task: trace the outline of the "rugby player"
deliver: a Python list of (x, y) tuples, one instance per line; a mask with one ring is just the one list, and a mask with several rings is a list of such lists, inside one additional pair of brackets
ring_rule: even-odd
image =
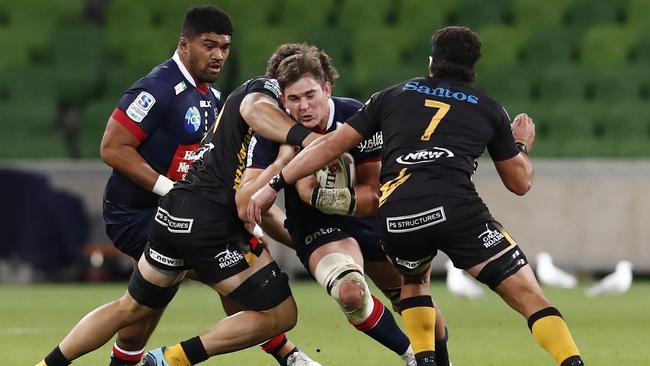
[[(164, 198), (156, 211), (149, 213), (154, 219), (149, 242), (133, 273), (126, 293), (118, 300), (102, 306), (84, 317), (68, 335), (39, 365), (66, 365), (76, 358), (103, 345), (119, 330), (137, 323), (156, 319), (175, 294), (188, 269), (194, 269), (201, 280), (229, 299), (239, 304), (244, 310), (224, 320), (203, 335), (151, 354), (144, 361), (149, 364), (170, 365), (197, 363), (212, 355), (238, 350), (275, 337), (295, 325), (296, 309), (286, 278), (260, 243), (244, 229), (243, 224), (237, 217), (234, 201), (235, 189), (243, 170), (243, 160), (254, 125), (265, 136), (277, 141), (301, 145), (314, 140), (316, 135), (292, 121), (278, 105), (277, 82), (257, 77), (236, 90), (221, 110), (214, 126), (209, 128), (206, 143), (191, 155), (191, 161), (199, 160), (198, 168), (190, 171), (188, 178), (191, 182), (183, 183)], [(124, 101), (123, 113), (130, 121), (116, 112), (107, 130), (125, 128), (122, 132), (142, 136), (152, 135), (163, 129), (151, 126), (154, 116), (162, 114), (153, 107), (161, 105), (194, 86), (201, 95), (217, 94), (200, 85), (213, 81), (223, 65), (229, 49), (231, 30), (227, 31), (219, 22), (229, 20), (224, 14), (215, 20), (214, 8), (198, 8), (188, 13), (177, 56), (159, 70), (171, 79), (174, 73), (183, 77), (177, 85), (172, 80), (172, 92), (163, 93), (163, 83), (147, 91), (134, 89), (131, 103)], [(137, 156), (131, 152), (129, 159), (138, 161), (137, 169), (115, 168), (135, 182), (161, 196), (173, 187), (172, 179), (163, 177), (164, 169), (159, 161), (145, 161), (143, 149), (149, 144), (146, 140), (141, 146), (135, 135), (128, 144), (137, 149)], [(165, 136), (181, 133), (181, 129), (205, 129), (206, 120), (214, 117), (215, 110), (202, 110), (197, 120), (193, 111), (187, 110), (186, 124), (168, 130)], [(298, 352), (291, 352), (284, 363), (307, 365), (319, 365)], [(198, 105), (203, 108), (215, 108), (210, 97)], [(197, 73), (185, 75), (176, 59), (187, 69)], [(189, 203), (193, 218), (183, 217)], [(182, 148), (175, 146), (170, 150), (178, 152)], [(152, 173), (139, 175), (135, 170)], [(168, 363), (163, 353), (171, 359)], [(163, 94), (152, 93), (155, 89)]]
[(519, 114), (511, 125), (508, 115), (499, 104), (471, 86), (475, 76), (474, 67), (480, 56), (480, 41), (475, 33), (464, 27), (446, 27), (433, 34), (429, 76), (411, 79), (375, 94), (360, 111), (334, 132), (325, 135), (299, 154), (263, 187), (251, 197), (247, 213), (249, 222), (259, 222), (263, 211), (273, 202), (279, 190), (316, 171), (335, 158), (379, 131), (383, 133), (380, 212), (383, 249), (403, 278), (400, 305), (405, 326), (419, 366), (436, 365), (433, 331), (436, 321), (436, 314), (429, 292), (429, 277), (432, 259), (439, 250), (445, 252), (456, 266), (463, 269), (498, 293), (506, 303), (525, 317), (535, 340), (562, 366), (578, 366), (583, 364), (579, 351), (559, 311), (546, 300), (522, 251), (515, 241), (493, 217), (477, 193), (471, 179), (479, 157), (487, 148), (504, 185), (518, 196), (527, 193), (532, 184), (533, 166), (528, 154), (535, 139), (535, 127), (531, 118), (524, 114)]
[[(285, 193), (286, 220), (285, 225), (289, 230), (298, 256), (307, 270), (339, 305), (351, 324), (403, 358), (407, 365), (416, 365), (408, 339), (397, 325), (390, 311), (384, 309), (384, 305), (370, 293), (364, 274), (364, 266), (368, 274), (395, 306), (399, 305), (400, 279), (387, 260), (379, 245), (379, 225), (375, 216), (378, 198), (381, 143), (381, 133), (377, 132), (350, 151), (356, 168), (356, 185), (351, 188), (329, 189), (318, 187), (313, 175), (298, 181), (295, 186), (288, 187)], [(304, 126), (322, 134), (333, 131), (364, 105), (360, 101), (348, 98), (331, 97), (331, 91), (338, 74), (326, 53), (306, 44), (286, 44), (279, 47), (268, 63), (267, 76), (276, 78), (282, 89), (281, 101), (292, 117)], [(247, 157), (247, 168), (236, 196), (240, 218), (245, 220), (247, 204), (251, 195), (266, 183), (294, 156), (293, 149), (254, 134)], [(439, 365), (449, 365), (446, 351), (446, 329), (442, 321), (437, 324)], [(344, 198), (342, 204), (331, 205), (333, 194)], [(349, 213), (364, 217), (349, 217)]]

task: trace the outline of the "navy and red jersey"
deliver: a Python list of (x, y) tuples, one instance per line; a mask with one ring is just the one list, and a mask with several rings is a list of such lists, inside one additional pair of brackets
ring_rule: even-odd
[[(215, 120), (222, 106), (221, 93), (212, 85), (196, 84), (193, 78), (182, 63), (176, 52), (173, 57), (155, 68), (146, 76), (136, 82), (126, 91), (111, 116), (129, 130), (140, 142), (137, 151), (153, 169), (173, 180), (182, 180), (195, 158), (195, 151), (200, 145), (201, 140)], [(156, 207), (159, 196), (134, 183), (129, 177), (114, 169), (106, 187), (104, 199), (109, 202), (136, 209), (148, 207)]]
[[(290, 186), (285, 189), (285, 206), (287, 217), (287, 226), (295, 225), (301, 220), (326, 222), (325, 215), (330, 220), (333, 215), (328, 215), (305, 203), (301, 200), (294, 186)], [(247, 157), (247, 167), (264, 169), (274, 162), (278, 154), (280, 144), (268, 140), (259, 135), (255, 134), (249, 146)], [(355, 99), (332, 97), (329, 101), (330, 113), (325, 133), (332, 132), (364, 105)], [(382, 147), (382, 137), (381, 132), (377, 132), (363, 141), (349, 152), (353, 156), (356, 165), (379, 160)], [(340, 216), (340, 220), (352, 220), (358, 223), (358, 229), (367, 228), (369, 232), (376, 233), (378, 228), (376, 218), (358, 218), (346, 216)]]
[(486, 147), (494, 161), (508, 160), (520, 152), (515, 146), (509, 118), (503, 107), (467, 84), (455, 79), (427, 77), (421, 77), (406, 81), (374, 94), (361, 111), (350, 118), (347, 123), (364, 136), (370, 136), (381, 130), (383, 138), (380, 206), (388, 200), (399, 200), (434, 195), (481, 201), (470, 178), (476, 168), (478, 157), (483, 154)]
[(237, 217), (235, 198), (235, 192), (238, 188), (245, 168), (246, 154), (253, 135), (253, 130), (246, 122), (240, 114), (240, 106), (246, 95), (253, 93), (262, 93), (271, 97), (281, 106), (280, 99), (280, 88), (276, 80), (263, 77), (257, 77), (249, 80), (232, 92), (226, 101), (216, 122), (209, 130), (200, 147), (197, 151), (197, 158), (190, 168), (184, 180), (175, 185), (173, 192), (178, 189), (183, 190), (189, 190), (203, 197), (221, 205)]

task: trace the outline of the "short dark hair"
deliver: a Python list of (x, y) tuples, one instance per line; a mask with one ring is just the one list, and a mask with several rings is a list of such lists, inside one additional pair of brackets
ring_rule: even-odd
[(282, 89), (294, 83), (307, 74), (309, 74), (323, 83), (328, 81), (332, 85), (339, 76), (336, 69), (332, 64), (328, 54), (314, 46), (304, 43), (288, 43), (280, 46), (268, 60), (266, 76), (277, 79)]
[(433, 35), (431, 40), (432, 44), (432, 51), (431, 53), (432, 61), (430, 69), (431, 74), (436, 77), (455, 77), (467, 82), (473, 82), (476, 76), (474, 67), (481, 55), (481, 43), (476, 33), (467, 27), (455, 26), (449, 26), (438, 30)]
[(185, 37), (192, 38), (204, 33), (216, 33), (216, 34), (232, 36), (234, 30), (229, 16), (219, 9), (213, 6), (208, 5), (204, 6), (196, 6), (187, 10), (181, 30), (181, 36)]

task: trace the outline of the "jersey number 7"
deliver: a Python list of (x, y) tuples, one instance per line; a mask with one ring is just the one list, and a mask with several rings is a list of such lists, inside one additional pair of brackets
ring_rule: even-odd
[(448, 104), (433, 100), (427, 99), (425, 101), (425, 107), (437, 108), (436, 112), (433, 116), (428, 126), (421, 137), (421, 141), (429, 141), (431, 136), (444, 116), (447, 114), (450, 109), (450, 105)]

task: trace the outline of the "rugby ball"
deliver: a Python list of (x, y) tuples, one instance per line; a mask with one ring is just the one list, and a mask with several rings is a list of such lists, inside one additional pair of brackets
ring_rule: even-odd
[[(336, 159), (335, 164), (336, 168), (331, 170), (327, 167), (320, 170), (315, 173), (316, 179), (320, 187), (323, 188), (333, 189), (353, 187), (355, 183), (355, 168), (354, 161), (349, 161), (341, 156)], [(352, 160), (351, 156), (348, 155), (348, 159)]]

